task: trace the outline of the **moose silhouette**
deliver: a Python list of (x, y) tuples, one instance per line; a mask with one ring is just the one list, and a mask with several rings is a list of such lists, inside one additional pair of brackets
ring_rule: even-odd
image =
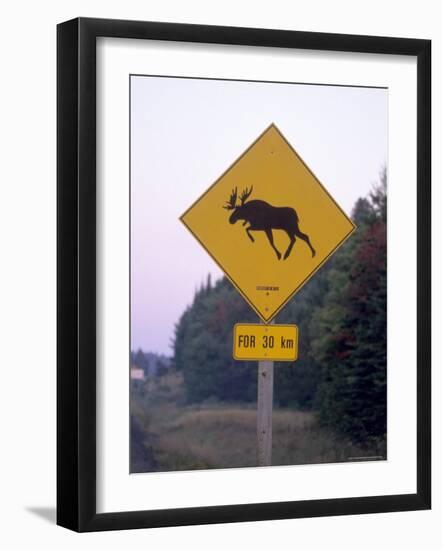
[(290, 207), (275, 207), (264, 201), (260, 200), (253, 200), (246, 202), (253, 190), (253, 185), (249, 191), (247, 187), (240, 195), (240, 205), (236, 205), (237, 199), (237, 187), (232, 192), (230, 198), (226, 206), (222, 206), (227, 210), (234, 210), (230, 216), (229, 221), (233, 225), (239, 220), (243, 220), (243, 226), (249, 225), (246, 229), (247, 234), (253, 243), (254, 239), (250, 231), (264, 231), (279, 261), (281, 258), (281, 254), (274, 244), (272, 230), (282, 230), (286, 232), (290, 240), (289, 245), (283, 257), (284, 260), (288, 258), (295, 243), (297, 237), (306, 242), (310, 249), (313, 257), (317, 254), (311, 243), (308, 235), (300, 231), (298, 215), (294, 209)]

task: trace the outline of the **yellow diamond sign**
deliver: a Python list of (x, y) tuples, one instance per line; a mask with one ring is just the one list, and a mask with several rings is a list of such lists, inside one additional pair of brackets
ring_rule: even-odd
[(355, 226), (273, 123), (258, 138), (182, 216), (181, 220), (221, 268), (232, 283), (265, 323), (269, 322), (306, 282), (330, 257), (354, 230)]

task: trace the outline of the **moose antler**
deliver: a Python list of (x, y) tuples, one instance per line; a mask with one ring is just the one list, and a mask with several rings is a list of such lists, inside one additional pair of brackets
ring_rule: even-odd
[(251, 194), (253, 189), (253, 185), (252, 185), (249, 191), (247, 187), (240, 195), (241, 206), (244, 205), (245, 202)]
[(227, 206), (223, 206), (223, 208), (229, 210), (233, 210), (236, 208), (237, 194), (237, 188), (235, 188), (232, 192), (229, 201), (225, 204), (227, 204)]

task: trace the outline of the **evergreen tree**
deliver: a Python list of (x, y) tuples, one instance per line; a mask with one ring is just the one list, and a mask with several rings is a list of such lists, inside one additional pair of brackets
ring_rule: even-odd
[(314, 354), (321, 367), (321, 377), (316, 403), (322, 423), (348, 436), (356, 443), (383, 442), (386, 432), (386, 233), (386, 181), (382, 181), (370, 195), (370, 212), (365, 206), (362, 211), (360, 201), (356, 205), (359, 217), (363, 213), (356, 237), (348, 242), (329, 274), (329, 290), (322, 308), (314, 319), (317, 329), (317, 336), (313, 343)]
[[(385, 169), (368, 197), (357, 200), (352, 215), (358, 228), (351, 237), (301, 290), (277, 317), (276, 323), (296, 323), (299, 328), (299, 345), (298, 360), (293, 364), (281, 363), (275, 365), (275, 382), (274, 399), (276, 405), (305, 409), (316, 409), (323, 424), (359, 443), (383, 442), (386, 429), (386, 174)], [(232, 331), (236, 322), (258, 322), (257, 316), (225, 277), (212, 284), (210, 275), (205, 283), (196, 291), (193, 302), (184, 312), (176, 326), (173, 346), (175, 367), (183, 372), (188, 402), (199, 402), (213, 398), (224, 401), (255, 401), (257, 379), (256, 362), (235, 362), (232, 357)]]
[(175, 329), (174, 350), (175, 366), (183, 372), (188, 402), (199, 402), (211, 398), (228, 401), (253, 401), (256, 397), (256, 368), (254, 363), (233, 361), (232, 352), (233, 325), (239, 321), (252, 321), (255, 317), (248, 306), (224, 277), (211, 286), (196, 292), (192, 306), (185, 311)]

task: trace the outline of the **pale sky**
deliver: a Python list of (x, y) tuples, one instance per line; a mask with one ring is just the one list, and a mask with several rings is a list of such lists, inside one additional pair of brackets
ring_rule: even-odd
[(138, 76), (131, 76), (131, 348), (170, 355), (174, 326), (185, 308), (191, 303), (195, 290), (210, 272), (214, 281), (221, 276), (221, 272), (207, 253), (178, 219), (182, 214), (242, 153), (273, 122), (344, 210), (349, 214), (358, 197), (367, 195), (373, 183), (377, 182), (381, 168), (387, 164), (388, 122), (388, 90), (384, 89), (245, 82)]

